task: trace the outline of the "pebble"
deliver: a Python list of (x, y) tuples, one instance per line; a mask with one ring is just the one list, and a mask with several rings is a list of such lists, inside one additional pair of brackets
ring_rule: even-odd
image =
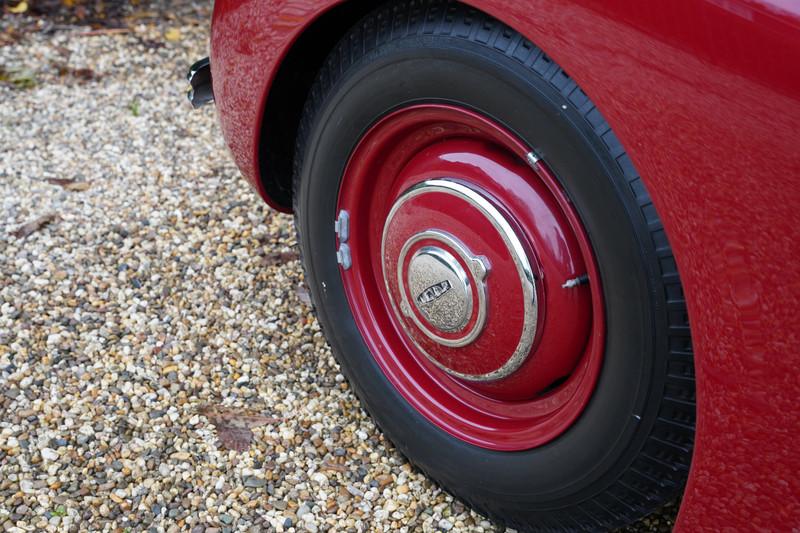
[(244, 486), (251, 488), (260, 488), (266, 486), (268, 480), (265, 479), (251, 476), (244, 479)]
[(42, 458), (46, 461), (55, 461), (59, 459), (58, 453), (54, 450), (50, 448), (44, 448), (40, 451)]

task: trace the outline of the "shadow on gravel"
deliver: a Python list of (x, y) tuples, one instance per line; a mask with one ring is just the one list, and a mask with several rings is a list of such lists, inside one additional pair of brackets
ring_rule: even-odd
[(83, 27), (87, 33), (103, 34), (126, 33), (138, 25), (168, 24), (172, 22), (183, 25), (190, 24), (206, 24), (210, 17), (213, 4), (211, 1), (196, 2), (185, 0), (150, 0), (105, 1), (99, 0), (0, 0), (0, 13), (4, 17), (9, 17), (11, 23), (0, 34), (0, 46), (18, 43), (26, 33), (35, 32), (52, 33), (61, 30)]

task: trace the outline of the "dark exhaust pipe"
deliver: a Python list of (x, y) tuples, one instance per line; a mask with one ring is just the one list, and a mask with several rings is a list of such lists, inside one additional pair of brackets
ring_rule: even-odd
[(206, 57), (194, 63), (190, 68), (187, 78), (192, 88), (187, 95), (190, 102), (195, 109), (214, 101), (213, 87), (211, 74), (210, 59)]

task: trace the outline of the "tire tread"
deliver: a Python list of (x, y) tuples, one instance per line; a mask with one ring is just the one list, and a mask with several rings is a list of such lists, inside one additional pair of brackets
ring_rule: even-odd
[[(570, 76), (539, 48), (514, 30), (474, 9), (446, 0), (400, 0), (381, 7), (357, 24), (330, 54), (320, 71), (308, 99), (298, 132), (295, 152), (293, 190), (294, 211), (298, 214), (299, 180), (307, 142), (318, 112), (325, 103), (325, 98), (351, 67), (368, 56), (375, 48), (410, 36), (433, 35), (466, 40), (492, 49), (512, 59), (527, 69), (531, 75), (541, 77), (559, 91), (570, 111), (579, 116), (604, 143), (612, 160), (626, 180), (650, 233), (651, 245), (660, 260), (663, 296), (669, 307), (668, 317), (669, 353), (664, 373), (671, 388), (686, 397), (664, 396), (651, 430), (640, 451), (627, 468), (605, 491), (570, 508), (554, 512), (560, 519), (543, 527), (565, 530), (599, 530), (623, 526), (632, 519), (647, 514), (681, 493), (690, 464), (695, 423), (695, 384), (689, 323), (675, 317), (686, 315), (686, 306), (672, 252), (653, 204), (641, 178), (619, 140), (595, 105)], [(529, 530), (531, 525), (516, 523), (494, 512), (489, 502), (473, 501), (458, 495), (470, 506), (499, 523), (522, 530)], [(658, 437), (675, 431), (684, 432), (686, 444), (677, 444)], [(620, 493), (635, 497), (635, 503), (618, 497)], [(294, 218), (299, 242), (303, 239), (300, 227)], [(316, 295), (311, 291), (312, 305), (316, 308)], [(354, 393), (360, 397), (357, 386), (353, 386)]]

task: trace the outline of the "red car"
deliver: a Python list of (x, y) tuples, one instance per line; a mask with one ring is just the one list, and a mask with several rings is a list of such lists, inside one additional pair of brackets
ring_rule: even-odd
[(790, 530), (800, 528), (800, 407), (798, 302), (800, 294), (800, 4), (792, 0), (598, 0), (450, 1), (216, 0), (209, 59), (191, 69), (195, 105), (214, 99), (227, 141), (243, 174), (272, 207), (295, 215), (306, 274), (321, 325), (356, 393), (385, 433), (405, 455), (442, 486), (485, 515), (518, 529), (607, 529), (631, 523), (683, 492), (678, 529)]

